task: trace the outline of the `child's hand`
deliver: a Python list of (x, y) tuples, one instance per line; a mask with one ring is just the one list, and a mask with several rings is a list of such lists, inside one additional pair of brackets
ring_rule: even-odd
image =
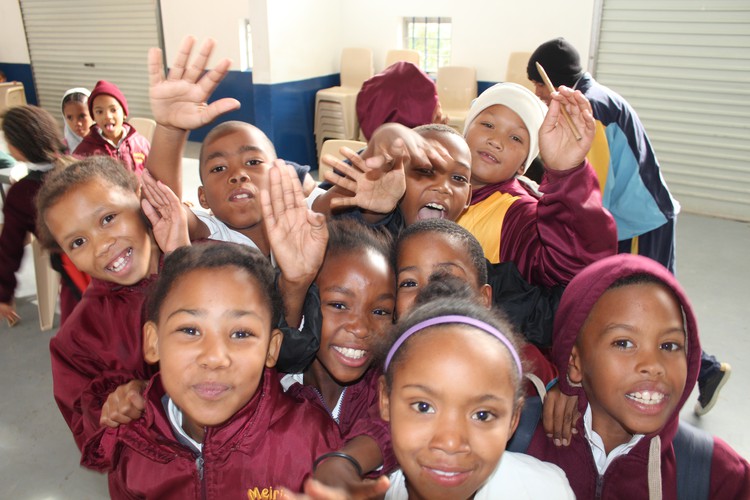
[(161, 49), (151, 48), (148, 53), (149, 93), (152, 112), (157, 123), (166, 127), (187, 130), (196, 129), (211, 122), (220, 115), (240, 107), (239, 101), (231, 98), (224, 98), (207, 105), (207, 101), (215, 89), (227, 74), (230, 64), (229, 59), (222, 59), (215, 68), (203, 74), (215, 44), (212, 39), (207, 39), (203, 44), (197, 57), (188, 64), (195, 38), (188, 36), (183, 41), (176, 59), (170, 68), (165, 80)]
[(11, 303), (0, 303), (0, 318), (5, 319), (9, 327), (13, 327), (21, 318), (17, 313), (15, 309), (14, 305), (11, 301)]
[(133, 380), (125, 384), (119, 386), (114, 392), (110, 393), (102, 408), (100, 420), (100, 425), (115, 428), (120, 425), (127, 424), (134, 420), (138, 419), (142, 415), (146, 402), (142, 395), (147, 383), (145, 380)]
[[(550, 170), (565, 171), (576, 167), (582, 163), (592, 144), (595, 132), (595, 124), (590, 103), (580, 91), (575, 91), (562, 85), (558, 91), (552, 94), (549, 110), (539, 131), (539, 137), (540, 153), (545, 163), (546, 168)], [(582, 140), (576, 140), (573, 132), (561, 113), (561, 106), (565, 106), (569, 114), (582, 136)]]
[(297, 283), (307, 280), (307, 286), (312, 282), (322, 264), (328, 240), (328, 232), (325, 216), (308, 209), (299, 180), (293, 168), (285, 164), (283, 160), (276, 160), (269, 172), (269, 191), (261, 191), (260, 195), (262, 212), (268, 238), (274, 256), (285, 280)]
[(340, 152), (350, 161), (351, 165), (345, 163), (330, 155), (324, 156), (322, 161), (346, 176), (343, 177), (331, 171), (326, 172), (325, 179), (335, 185), (354, 194), (350, 197), (342, 196), (331, 200), (331, 208), (335, 209), (355, 206), (375, 213), (386, 214), (394, 210), (399, 201), (403, 197), (406, 187), (405, 173), (404, 169), (410, 158), (403, 140), (398, 138), (393, 145), (391, 154), (384, 148), (379, 154), (366, 160), (349, 148), (341, 148)]
[(303, 493), (294, 493), (285, 488), (282, 491), (282, 498), (289, 500), (361, 500), (382, 499), (389, 486), (389, 482), (387, 477), (383, 476), (376, 480), (368, 479), (359, 479), (359, 485), (351, 485), (350, 488), (345, 488), (328, 486), (317, 480), (311, 478), (305, 481), (303, 488)]
[(182, 246), (190, 245), (186, 208), (168, 186), (154, 179), (146, 169), (141, 175), (143, 199), (141, 201), (142, 210), (151, 223), (154, 239), (164, 253), (168, 253)]
[(578, 432), (575, 426), (580, 416), (577, 406), (578, 396), (567, 396), (560, 391), (559, 386), (555, 386), (548, 391), (543, 406), (543, 425), (548, 437), (551, 438), (556, 446), (568, 446), (571, 441), (572, 434), (577, 434)]

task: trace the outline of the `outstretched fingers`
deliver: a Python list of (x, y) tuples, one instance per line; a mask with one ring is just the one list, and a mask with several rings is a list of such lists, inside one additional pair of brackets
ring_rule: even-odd
[(195, 38), (192, 36), (186, 36), (182, 41), (176, 57), (169, 69), (167, 79), (174, 81), (182, 79), (186, 69), (187, 64), (195, 42)]

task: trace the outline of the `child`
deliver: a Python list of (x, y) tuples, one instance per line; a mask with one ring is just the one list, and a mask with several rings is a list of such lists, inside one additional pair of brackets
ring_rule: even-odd
[(104, 80), (99, 80), (88, 98), (88, 110), (95, 123), (78, 147), (73, 152), (74, 156), (81, 157), (96, 155), (105, 155), (118, 159), (130, 170), (139, 174), (144, 168), (150, 149), (150, 144), (148, 140), (137, 132), (134, 127), (124, 122), (128, 115), (128, 106), (126, 98), (116, 85)]
[(94, 122), (90, 116), (87, 104), (90, 94), (90, 90), (80, 87), (67, 90), (62, 99), (62, 112), (65, 123), (64, 130), (64, 134), (65, 140), (70, 151), (74, 151), (82, 141), (89, 131)]
[[(565, 285), (583, 266), (616, 252), (616, 228), (612, 217), (602, 208), (596, 175), (585, 159), (594, 133), (594, 124), (590, 106), (581, 94), (563, 87), (555, 94), (549, 111), (530, 90), (514, 83), (500, 83), (486, 90), (473, 103), (468, 113), (464, 133), (472, 156), (472, 195), (470, 207), (457, 221), (478, 238), (489, 262), (515, 261), (521, 273), (530, 283), (548, 286)], [(546, 164), (546, 176), (540, 187), (541, 197), (533, 195), (518, 179), (540, 150)], [(583, 140), (576, 141), (570, 127), (561, 120), (561, 108), (564, 104), (583, 135)]]
[[(679, 412), (694, 387), (698, 373), (701, 353), (696, 319), (684, 291), (666, 268), (645, 257), (621, 254), (600, 261), (586, 268), (572, 280), (563, 295), (557, 315), (552, 355), (560, 373), (560, 388), (564, 393), (578, 396), (578, 409), (583, 416), (576, 425), (577, 431), (568, 447), (555, 447), (539, 426), (528, 451), (533, 456), (556, 463), (565, 470), (578, 498), (682, 498), (687, 493), (678, 491), (680, 464), (686, 460), (700, 459), (700, 453), (694, 449), (689, 456), (675, 452), (673, 443), (678, 437)], [(750, 465), (719, 438), (708, 439), (713, 449), (706, 471), (710, 476), (709, 498), (750, 498)]]
[(440, 299), (416, 308), (396, 326), (394, 342), (387, 355), (380, 391), (381, 416), (390, 422), (394, 451), (401, 469), (392, 475), (386, 499), (421, 498), (425, 499), (574, 498), (561, 469), (524, 455), (505, 451), (506, 443), (515, 430), (523, 402), (521, 394), (522, 367), (512, 336), (508, 327), (486, 308), (470, 300)]
[[(101, 424), (117, 425), (106, 406), (119, 407), (118, 401), (130, 402), (135, 417), (140, 414), (140, 393), (150, 372), (143, 359), (140, 330), (142, 325), (141, 311), (147, 287), (157, 272), (163, 249), (168, 251), (188, 243), (186, 230), (180, 231), (182, 211), (178, 200), (174, 199), (172, 212), (155, 213), (146, 201), (140, 203), (138, 177), (109, 156), (94, 156), (50, 173), (37, 196), (37, 221), (39, 241), (47, 248), (63, 251), (77, 268), (91, 276), (92, 281), (78, 305), (50, 342), (54, 396), (66, 422), (69, 426), (80, 450)], [(150, 229), (144, 214), (152, 224)]]
[[(191, 239), (208, 238), (240, 243), (256, 247), (265, 255), (271, 254), (268, 237), (263, 224), (258, 193), (268, 189), (269, 171), (277, 156), (273, 144), (261, 130), (247, 123), (236, 121), (220, 123), (211, 130), (202, 143), (200, 154), (199, 173), (202, 184), (199, 188), (199, 203), (212, 214), (187, 209)], [(154, 135), (154, 151), (149, 164), (151, 174), (171, 188), (179, 198), (182, 193), (182, 154), (189, 130), (208, 124), (220, 115), (240, 106), (236, 99), (225, 98), (205, 105), (214, 89), (227, 73), (229, 61), (225, 59), (204, 75), (193, 68), (204, 68), (215, 43), (210, 39), (206, 41), (196, 59), (186, 66), (194, 43), (193, 37), (187, 37), (182, 43), (178, 57), (170, 69), (168, 78), (164, 77), (160, 49), (151, 49), (149, 53), (149, 66), (151, 106), (157, 125)], [(307, 182), (306, 170), (302, 170), (301, 182)]]
[(144, 395), (147, 402), (144, 417), (117, 429), (102, 429), (92, 443), (98, 446), (96, 453), (86, 453), (93, 459), (84, 465), (110, 470), (110, 493), (115, 499), (135, 496), (151, 498), (181, 498), (205, 496), (212, 498), (253, 498), (252, 493), (284, 486), (299, 491), (316, 457), (342, 445), (336, 427), (324, 411), (305, 401), (293, 400), (282, 393), (273, 369), (283, 335), (276, 329), (282, 305), (274, 284), (274, 272), (269, 262), (256, 250), (230, 243), (218, 242), (180, 248), (167, 257), (147, 307), (147, 321), (143, 328), (145, 360), (160, 365), (160, 373), (153, 377)]
[(325, 409), (338, 424), (344, 438), (348, 440), (360, 435), (370, 436), (380, 447), (373, 464), (359, 462), (363, 472), (368, 472), (383, 464), (386, 469), (394, 467), (389, 461), (390, 445), (385, 424), (380, 425), (377, 418), (368, 418), (368, 412), (377, 405), (377, 380), (380, 372), (372, 366), (375, 348), (382, 339), (392, 322), (395, 299), (394, 273), (390, 263), (390, 239), (354, 220), (344, 219), (329, 223), (329, 240), (324, 259), (311, 291), (320, 307), (304, 317), (305, 328), (320, 339), (320, 346), (314, 360), (303, 373), (286, 375), (280, 382), (290, 394), (308, 399)]
[[(56, 166), (62, 166), (72, 160), (63, 156), (66, 150), (55, 119), (47, 112), (41, 108), (29, 105), (10, 108), (5, 114), (2, 127), (10, 153), (18, 161), (26, 162), (29, 174), (12, 185), (8, 192), (3, 208), (4, 222), (0, 236), (0, 319), (5, 319), (11, 326), (20, 319), (16, 312), (13, 299), (17, 283), (15, 274), (20, 267), (28, 234), (36, 232), (36, 214), (34, 200), (48, 172)], [(61, 289), (61, 315), (66, 317), (77, 301), (70, 296), (68, 286)]]

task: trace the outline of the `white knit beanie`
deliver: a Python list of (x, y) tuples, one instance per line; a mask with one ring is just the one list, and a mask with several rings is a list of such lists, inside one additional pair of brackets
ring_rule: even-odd
[(465, 121), (464, 138), (471, 123), (482, 111), (494, 105), (504, 105), (513, 111), (521, 118), (529, 133), (530, 139), (529, 154), (524, 163), (524, 173), (539, 153), (538, 132), (549, 108), (532, 92), (519, 84), (508, 82), (495, 84), (486, 90), (472, 102)]

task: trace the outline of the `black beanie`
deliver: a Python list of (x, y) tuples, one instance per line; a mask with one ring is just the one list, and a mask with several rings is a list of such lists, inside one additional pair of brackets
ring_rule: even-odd
[(530, 80), (542, 83), (543, 81), (536, 67), (536, 62), (540, 63), (555, 87), (562, 85), (572, 87), (583, 74), (579, 53), (565, 38), (559, 37), (541, 44), (532, 54), (527, 65), (527, 75)]

